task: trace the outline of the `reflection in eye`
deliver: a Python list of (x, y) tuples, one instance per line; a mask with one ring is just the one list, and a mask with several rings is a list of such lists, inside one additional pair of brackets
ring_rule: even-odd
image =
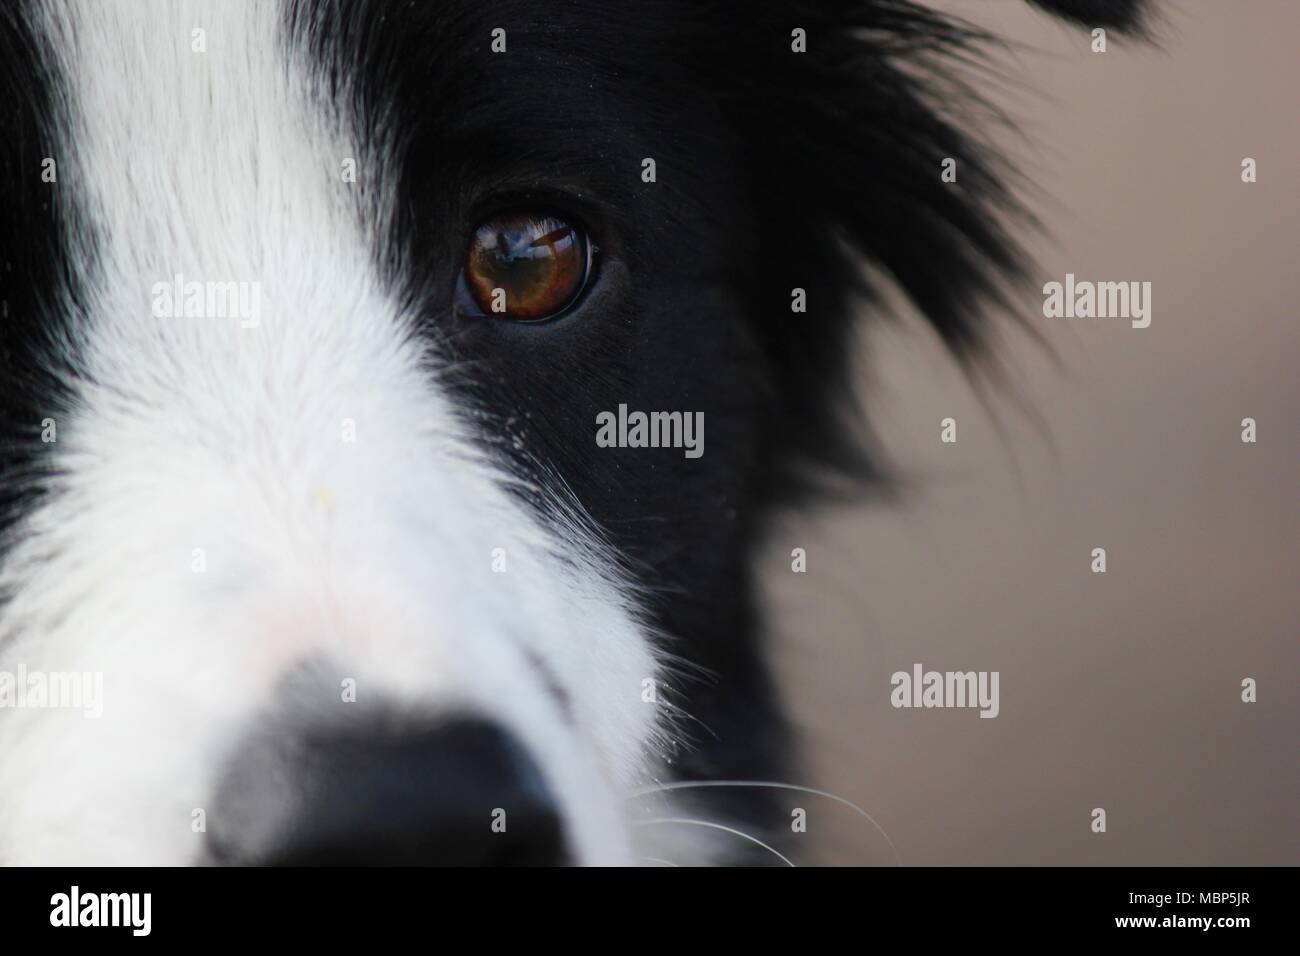
[(479, 226), (470, 243), (463, 271), (463, 277), (468, 294), (483, 315), (526, 321), (535, 321), (553, 317), (567, 309), (579, 297), (588, 276), (590, 252), (588, 238), (578, 226), (554, 216), (513, 213), (491, 219)]

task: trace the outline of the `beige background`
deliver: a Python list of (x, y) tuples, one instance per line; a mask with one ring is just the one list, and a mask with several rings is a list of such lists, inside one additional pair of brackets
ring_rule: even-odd
[[(1159, 49), (1112, 38), (1106, 55), (1090, 54), (1087, 34), (1066, 29), (1014, 0), (951, 0), (943, 5), (1018, 42), (1002, 65), (1017, 84), (989, 93), (1019, 119), (1026, 139), (1009, 141), (1010, 154), (1042, 192), (1033, 204), (1054, 241), (1027, 240), (1040, 265), (1022, 311), (1049, 342), (1058, 362), (1009, 325), (999, 350), (1013, 366), (1011, 379), (984, 404), (915, 319), (875, 333), (863, 367), (864, 405), (911, 484), (904, 502), (822, 510), (792, 518), (773, 538), (768, 559), (778, 668), (811, 757), (800, 782), (824, 787), (866, 808), (890, 835), (904, 864), (1296, 864), (1300, 819), (1297, 544), (1300, 540), (1296, 266), (1300, 217), (1297, 37), (1300, 5), (1289, 0), (1160, 0)], [(1000, 670), (1002, 715), (992, 721), (959, 710), (894, 710), (888, 676), (916, 662), (938, 670)], [(1072, 271), (1081, 279), (1152, 281), (1153, 325), (1137, 331), (1124, 320), (1049, 320), (1041, 317), (1041, 284)], [(889, 847), (865, 821), (833, 802), (806, 796), (810, 834), (800, 862), (890, 863)], [(1239, 421), (1249, 415), (1259, 422), (1259, 444), (1241, 444)], [(790, 574), (789, 550), (808, 548), (809, 573)], [(957, 418), (958, 444), (939, 443), (939, 420)], [(1090, 573), (1090, 550), (1107, 548), (1109, 573)], [(1243, 156), (1258, 160), (1259, 183), (1239, 181)], [(1259, 703), (1240, 702), (1240, 681), (1258, 679)], [(1108, 833), (1090, 833), (1090, 811), (1108, 811)]]

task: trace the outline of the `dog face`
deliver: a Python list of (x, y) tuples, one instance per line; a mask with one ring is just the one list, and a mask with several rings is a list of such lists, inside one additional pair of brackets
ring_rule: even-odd
[[(976, 149), (931, 106), (917, 65), (974, 41), (948, 21), (898, 2), (823, 3), (784, 11), (671, 1), (612, 11), (606, 4), (90, 1), (18, 4), (0, 23), (3, 154), (5, 540), (0, 671), (26, 675), (25, 704), (0, 712), (0, 858), (7, 862), (636, 862), (669, 836), (628, 795), (660, 780), (779, 778), (789, 753), (756, 639), (749, 560), (766, 514), (818, 471), (870, 473), (837, 412), (850, 331), (863, 255), (896, 280), (960, 354), (975, 345), (978, 304), (1017, 261), (993, 210), (1007, 198)], [(57, 674), (103, 680), (87, 707), (52, 707)], [(643, 447), (622, 424), (628, 413), (660, 413), (668, 447)], [(743, 822), (762, 804), (747, 798), (710, 811)], [(1101, 4), (1095, 23), (1129, 23), (1129, 4)], [(963, 190), (940, 182), (939, 158), (959, 159)], [(694, 840), (695, 859), (727, 855)]]

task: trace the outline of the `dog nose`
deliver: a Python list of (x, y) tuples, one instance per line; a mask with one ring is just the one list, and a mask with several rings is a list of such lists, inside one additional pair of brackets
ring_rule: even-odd
[(461, 718), (414, 732), (368, 722), (303, 732), (265, 732), (243, 749), (226, 774), (208, 818), (208, 846), (212, 862), (288, 866), (373, 865), (529, 866), (565, 864), (564, 840), (558, 808), (533, 761), (513, 737), (494, 723), (474, 718)]

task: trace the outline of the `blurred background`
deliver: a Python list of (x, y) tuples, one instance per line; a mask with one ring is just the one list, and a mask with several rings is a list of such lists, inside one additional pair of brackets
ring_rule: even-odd
[[(1014, 46), (997, 63), (1011, 81), (984, 92), (1017, 119), (1022, 137), (1001, 137), (1050, 240), (1025, 233), (1038, 268), (1019, 309), (1049, 348), (1005, 320), (996, 346), (1012, 373), (989, 391), (974, 388), (903, 304), (899, 323), (874, 329), (861, 354), (862, 402), (907, 485), (900, 502), (826, 507), (792, 516), (773, 535), (766, 557), (775, 662), (809, 758), (798, 783), (825, 788), (870, 812), (907, 864), (1295, 864), (1300, 862), (1300, 590), (1297, 586), (1300, 324), (1297, 313), (1300, 127), (1298, 117), (1300, 5), (1289, 0), (1159, 0), (1156, 47), (1110, 35), (1107, 54), (1092, 54), (1088, 32), (1068, 29), (1016, 0), (950, 0), (932, 4), (1005, 36)], [(1043, 319), (1041, 286), (1071, 271), (1080, 279), (1152, 282), (1153, 322), (1134, 330), (1127, 320)], [(892, 708), (890, 675), (917, 663), (929, 669), (1000, 671), (1000, 716), (981, 720), (975, 710)], [(850, 808), (808, 795), (792, 802), (810, 813), (801, 863), (890, 864), (895, 859), (884, 837)], [(940, 419), (957, 419), (957, 443), (940, 443)], [(793, 547), (807, 549), (808, 573), (790, 573)], [(1258, 161), (1258, 183), (1241, 182), (1242, 158)], [(1107, 573), (1089, 571), (1095, 546), (1107, 549)], [(1239, 440), (1245, 416), (1258, 422), (1257, 444)], [(1241, 681), (1258, 681), (1258, 703), (1241, 702)], [(1090, 831), (1094, 807), (1107, 810), (1107, 833)]]

